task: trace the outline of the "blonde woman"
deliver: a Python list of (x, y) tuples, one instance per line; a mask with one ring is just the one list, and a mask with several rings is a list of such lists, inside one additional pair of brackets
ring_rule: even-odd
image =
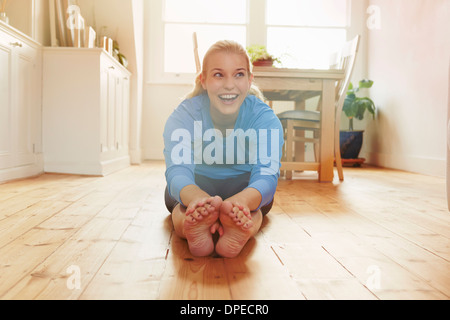
[[(281, 123), (271, 109), (263, 102), (261, 93), (253, 84), (250, 61), (245, 49), (234, 41), (219, 41), (208, 50), (203, 59), (202, 71), (197, 77), (194, 89), (176, 109), (167, 121), (164, 132), (167, 187), (165, 197), (166, 206), (172, 214), (172, 220), (176, 234), (187, 241), (191, 253), (195, 256), (207, 256), (214, 252), (223, 257), (231, 258), (237, 256), (250, 238), (259, 231), (264, 216), (271, 209), (279, 175), (281, 151), (283, 140)], [(213, 241), (215, 232), (218, 233), (217, 243)]]

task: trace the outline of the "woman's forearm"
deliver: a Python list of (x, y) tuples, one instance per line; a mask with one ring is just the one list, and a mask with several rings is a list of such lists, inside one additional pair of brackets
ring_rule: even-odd
[(259, 206), (261, 204), (262, 198), (262, 197), (259, 191), (253, 188), (247, 188), (227, 199), (225, 200), (245, 206), (251, 211), (255, 211)]
[(204, 198), (208, 198), (211, 196), (210, 195), (195, 185), (186, 185), (180, 192), (180, 198), (182, 202), (185, 206), (187, 206), (194, 201), (197, 200)]

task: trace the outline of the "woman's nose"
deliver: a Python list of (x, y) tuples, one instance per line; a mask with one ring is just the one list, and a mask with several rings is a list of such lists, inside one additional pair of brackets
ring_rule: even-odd
[(227, 77), (224, 84), (224, 88), (228, 90), (234, 89), (235, 85), (233, 77)]

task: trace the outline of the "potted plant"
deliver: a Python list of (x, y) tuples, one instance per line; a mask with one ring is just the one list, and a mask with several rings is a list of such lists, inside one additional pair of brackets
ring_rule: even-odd
[(113, 43), (113, 55), (119, 62), (121, 64), (126, 68), (128, 67), (128, 61), (126, 57), (119, 51), (120, 49), (117, 41), (114, 40)]
[(358, 87), (354, 88), (352, 83), (349, 84), (346, 98), (343, 105), (343, 111), (349, 120), (349, 130), (340, 132), (340, 143), (341, 159), (358, 159), (363, 140), (363, 134), (364, 130), (354, 130), (353, 123), (353, 119), (362, 120), (367, 110), (370, 113), (375, 117), (375, 104), (369, 97), (358, 97), (357, 94), (361, 89), (368, 89), (372, 87), (374, 81), (365, 79), (360, 81)]
[(265, 46), (261, 45), (253, 45), (246, 48), (249, 55), (251, 61), (254, 66), (272, 66), (274, 62), (280, 63), (280, 60), (272, 55), (268, 53), (268, 52)]

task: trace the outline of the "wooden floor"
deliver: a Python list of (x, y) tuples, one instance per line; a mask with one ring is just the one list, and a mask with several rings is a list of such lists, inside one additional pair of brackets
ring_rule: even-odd
[(54, 174), (45, 174), (40, 177), (0, 184), (0, 299), (287, 299), (450, 299), (450, 214), (447, 208), (444, 179), (376, 168), (345, 168), (345, 182), (317, 183), (315, 173), (298, 173), (292, 181), (280, 180), (273, 209), (265, 218), (261, 231), (247, 245), (237, 259), (224, 259), (217, 257), (195, 258), (190, 255), (186, 243), (174, 235), (170, 218), (163, 203), (164, 167), (163, 162), (148, 162), (101, 178)]

